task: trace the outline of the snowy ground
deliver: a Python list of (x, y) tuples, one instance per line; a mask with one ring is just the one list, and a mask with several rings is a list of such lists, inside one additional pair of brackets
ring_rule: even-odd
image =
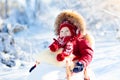
[[(100, 80), (119, 80), (120, 66), (120, 58), (119, 60), (120, 54), (119, 55), (120, 51), (120, 44), (119, 46), (120, 42), (114, 39), (101, 39), (97, 38), (96, 41), (95, 48), (95, 52), (93, 62), (91, 63), (91, 67), (95, 74), (97, 79)], [(33, 63), (29, 63), (32, 64), (27, 66), (27, 67), (8, 69), (10, 68), (3, 69), (0, 69), (0, 80), (27, 80), (30, 74), (28, 71), (30, 67), (31, 67)], [(54, 71), (55, 68), (54, 68), (49, 69)], [(39, 78), (39, 74), (37, 77)]]
[[(67, 5), (67, 7), (70, 7), (75, 10), (78, 10), (78, 12), (80, 12), (84, 13), (85, 18), (87, 19), (90, 25), (90, 27), (94, 34), (95, 31), (95, 36), (99, 34), (102, 35), (106, 34), (108, 30), (110, 32), (106, 35), (108, 36), (97, 36), (95, 39), (96, 43), (95, 44), (95, 52), (93, 60), (91, 64), (91, 67), (96, 76), (97, 79), (95, 80), (120, 80), (119, 75), (120, 77), (120, 58), (119, 60), (120, 54), (120, 42), (115, 39), (115, 29), (120, 26), (119, 21), (120, 23), (119, 10), (119, 2), (120, 0), (105, 0), (107, 1), (99, 0), (97, 1), (95, 0), (91, 2), (91, 0), (85, 1), (84, 2), (81, 0), (73, 4), (74, 0), (71, 2), (66, 3), (68, 1), (66, 0), (62, 1), (58, 1), (58, 2), (62, 2), (61, 4), (56, 4), (56, 0), (51, 6), (50, 2), (53, 0), (47, 0), (47, 2), (44, 0), (40, 0), (44, 2), (44, 7), (43, 4), (40, 6), (42, 11), (39, 12), (45, 15), (40, 17), (39, 16), (38, 20), (34, 21), (33, 14), (33, 13), (35, 13), (30, 10), (34, 7), (28, 5), (31, 3), (31, 5), (35, 4), (31, 1), (38, 1), (39, 0), (30, 0), (30, 1), (26, 0), (26, 1), (30, 2), (26, 5), (29, 6), (25, 9), (28, 11), (24, 12), (29, 16), (31, 17), (27, 18), (17, 13), (12, 14), (11, 17), (10, 22), (16, 23), (14, 21), (14, 19), (19, 18), (21, 19), (21, 17), (23, 18), (22, 22), (27, 21), (28, 21), (28, 23), (32, 22), (36, 22), (33, 24), (29, 24), (29, 28), (27, 31), (27, 29), (17, 34), (15, 34), (15, 40), (18, 46), (24, 51), (30, 55), (30, 60), (27, 64), (27, 66), (20, 66), (22, 67), (17, 66), (10, 68), (6, 67), (4, 64), (0, 63), (0, 80), (28, 80), (28, 78), (35, 78), (39, 79), (39, 72), (34, 74), (35, 73), (30, 73), (28, 72), (31, 66), (33, 66), (34, 63), (32, 59), (32, 54), (37, 53), (38, 53), (45, 48), (52, 42), (52, 38), (54, 37), (53, 33), (51, 32), (51, 28), (50, 28), (53, 22), (55, 16), (57, 12), (59, 12), (59, 8), (64, 8), (66, 6), (62, 6), (64, 1), (66, 5)], [(47, 70), (57, 70), (56, 68), (49, 66), (51, 69)], [(53, 4), (59, 6), (58, 10), (57, 7), (53, 8), (51, 7), (54, 7)], [(19, 3), (23, 2), (24, 4), (25, 0), (22, 0), (24, 1), (19, 0)], [(46, 65), (43, 65), (42, 68), (44, 67), (46, 70), (47, 71)], [(48, 29), (43, 29), (46, 24)], [(78, 6), (79, 2), (82, 5)], [(118, 38), (119, 38), (120, 34), (118, 34)], [(103, 31), (104, 31), (104, 33), (100, 33)], [(18, 60), (18, 65), (20, 64)], [(40, 3), (36, 4), (39, 5), (39, 4)], [(98, 7), (95, 6), (97, 5)], [(49, 16), (48, 14), (49, 11)], [(88, 13), (90, 14), (85, 14)], [(99, 3), (99, 7), (98, 5)], [(98, 20), (98, 24), (97, 22)]]
[(120, 65), (120, 59), (119, 61), (120, 53), (119, 55), (120, 51), (120, 45), (119, 45), (120, 43), (120, 42), (119, 42), (116, 40), (111, 38), (111, 39), (110, 41), (110, 37), (109, 39), (97, 41), (96, 44), (95, 54), (93, 63), (92, 64), (94, 72), (96, 73), (97, 79), (102, 80), (119, 80), (120, 67), (119, 63)]

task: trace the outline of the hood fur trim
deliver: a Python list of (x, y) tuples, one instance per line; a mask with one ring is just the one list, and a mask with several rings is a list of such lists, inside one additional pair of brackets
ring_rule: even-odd
[(74, 11), (70, 10), (64, 10), (66, 11), (62, 11), (56, 18), (54, 26), (55, 28), (55, 34), (58, 35), (58, 32), (60, 24), (65, 20), (68, 20), (79, 29), (77, 30), (80, 30), (80, 33), (83, 35), (87, 34), (86, 33), (86, 25), (85, 21), (81, 15)]

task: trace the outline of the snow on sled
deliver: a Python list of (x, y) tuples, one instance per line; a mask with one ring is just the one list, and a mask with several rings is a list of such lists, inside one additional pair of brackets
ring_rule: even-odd
[[(27, 80), (49, 80), (47, 79), (52, 80), (67, 80), (66, 75), (66, 68), (58, 67), (48, 64), (44, 64), (42, 63), (36, 67), (30, 74), (31, 75), (29, 75)], [(71, 80), (83, 80), (83, 72), (78, 73), (74, 74), (73, 74), (70, 79)], [(90, 73), (89, 72), (91, 80), (96, 80), (93, 72), (91, 71), (89, 71)]]

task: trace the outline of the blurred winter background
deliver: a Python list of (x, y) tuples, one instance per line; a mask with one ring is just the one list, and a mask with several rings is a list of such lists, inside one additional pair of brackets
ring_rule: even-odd
[(119, 80), (120, 72), (120, 58), (119, 60), (120, 54), (120, 4), (120, 0), (0, 0), (0, 80), (22, 80), (26, 75), (26, 73), (34, 62), (32, 55), (38, 53), (48, 47), (48, 45), (52, 42), (52, 38), (55, 37), (54, 32), (54, 24), (55, 18), (59, 13), (59, 12), (63, 10), (68, 9), (74, 10), (80, 13), (85, 19), (87, 23), (87, 27), (90, 33), (94, 36), (95, 40), (95, 52), (93, 60), (91, 64), (91, 67), (95, 74), (98, 80)]

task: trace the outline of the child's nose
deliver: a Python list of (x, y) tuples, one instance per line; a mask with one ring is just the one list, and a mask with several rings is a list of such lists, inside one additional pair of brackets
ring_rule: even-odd
[(65, 37), (67, 34), (67, 32), (62, 33), (64, 34)]

